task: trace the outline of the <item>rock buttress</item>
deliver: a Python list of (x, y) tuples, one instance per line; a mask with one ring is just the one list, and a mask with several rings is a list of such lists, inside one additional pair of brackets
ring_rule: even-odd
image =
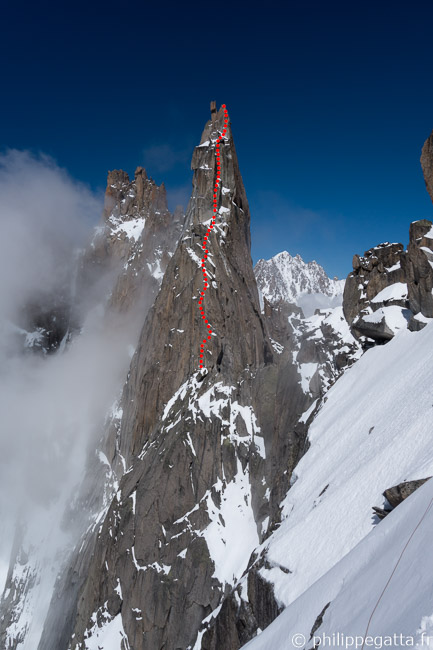
[[(193, 156), (193, 189), (180, 242), (168, 265), (158, 295), (147, 316), (131, 366), (122, 400), (123, 414), (119, 448), (128, 468), (89, 549), (91, 560), (79, 556), (79, 564), (87, 569), (74, 609), (68, 647), (83, 649), (86, 638), (99, 636), (107, 625), (119, 626), (133, 650), (168, 648), (186, 649), (194, 643), (204, 618), (214, 612), (236, 585), (267, 530), (278, 518), (280, 500), (287, 490), (291, 473), (304, 447), (305, 433), (294, 426), (309, 402), (300, 387), (289, 349), (279, 356), (272, 347), (265, 318), (261, 313), (250, 253), (249, 212), (230, 128), (221, 147), (221, 182), (217, 198), (218, 214), (208, 245), (207, 267), (210, 285), (203, 305), (214, 334), (206, 347), (205, 372), (198, 371), (200, 343), (207, 333), (196, 302), (203, 285), (201, 265), (203, 239), (213, 214), (213, 191), (216, 175), (215, 142), (223, 127), (223, 109), (208, 122)], [(270, 594), (267, 607), (273, 612), (275, 608)]]

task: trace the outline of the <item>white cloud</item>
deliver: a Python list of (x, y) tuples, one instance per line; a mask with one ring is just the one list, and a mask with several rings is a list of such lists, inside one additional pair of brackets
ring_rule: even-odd
[(13, 150), (0, 156), (0, 316), (13, 318), (15, 312), (26, 301), (32, 298), (36, 292), (43, 291), (47, 293), (61, 285), (69, 275), (73, 249), (86, 241), (91, 227), (98, 220), (101, 210), (101, 203), (86, 187), (74, 181), (47, 156), (34, 157), (30, 153)]
[(100, 219), (101, 203), (87, 188), (75, 182), (51, 160), (43, 156), (35, 157), (25, 152), (12, 151), (0, 157), (0, 530), (0, 593), (17, 520), (23, 522), (31, 538), (38, 539), (48, 534), (53, 537), (52, 546), (62, 539), (60, 517), (75, 485), (79, 485), (84, 471), (88, 448), (94, 444), (102, 432), (105, 415), (122, 388), (130, 360), (130, 344), (135, 345), (140, 321), (130, 315), (106, 318), (102, 304), (106, 297), (106, 286), (93, 307), (84, 317), (82, 331), (64, 351), (43, 357), (12, 346), (12, 340), (4, 323), (13, 321), (34, 298), (68, 290), (72, 277), (74, 249), (87, 243), (93, 225)]

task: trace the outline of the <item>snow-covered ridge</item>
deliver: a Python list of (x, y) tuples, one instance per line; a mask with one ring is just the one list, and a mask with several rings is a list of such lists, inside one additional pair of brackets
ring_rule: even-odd
[(328, 277), (323, 267), (314, 261), (306, 263), (299, 255), (291, 256), (286, 250), (267, 260), (262, 259), (257, 262), (254, 270), (258, 286), (263, 296), (271, 303), (275, 303), (281, 300), (296, 304), (301, 307), (310, 314), (318, 307), (337, 306), (341, 304), (345, 280), (332, 279)]

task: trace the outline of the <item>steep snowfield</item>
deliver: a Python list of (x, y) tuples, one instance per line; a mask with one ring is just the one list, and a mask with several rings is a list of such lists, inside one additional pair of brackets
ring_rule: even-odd
[[(427, 477), (433, 475), (433, 450), (431, 442), (431, 421), (433, 413), (433, 326), (429, 325), (419, 333), (403, 331), (385, 346), (378, 346), (366, 352), (359, 361), (342, 376), (327, 394), (327, 400), (310, 428), (309, 438), (311, 446), (296, 468), (295, 482), (283, 503), (283, 520), (281, 526), (264, 544), (271, 568), (261, 570), (263, 576), (274, 583), (277, 598), (288, 608), (268, 628), (247, 646), (253, 650), (268, 648), (313, 647), (309, 635), (315, 621), (327, 603), (332, 601), (324, 616), (324, 623), (317, 633), (365, 634), (368, 620), (402, 550), (433, 496), (433, 480), (424, 486), (378, 525), (370, 508), (384, 504), (383, 491), (401, 481)], [(375, 635), (388, 635), (395, 632), (412, 636), (416, 643), (422, 629), (433, 630), (433, 589), (431, 579), (433, 564), (430, 530), (433, 523), (433, 512), (429, 512), (412, 539), (374, 615), (369, 633)], [(290, 640), (294, 633), (305, 634), (306, 642), (298, 645)], [(334, 641), (328, 647), (343, 645)]]
[(341, 304), (345, 280), (331, 280), (323, 268), (314, 261), (305, 263), (299, 255), (292, 257), (288, 252), (283, 251), (269, 260), (259, 260), (254, 269), (259, 289), (269, 302), (274, 303), (282, 299), (298, 305), (303, 309), (306, 316), (313, 314), (315, 309), (337, 306)]
[(262, 650), (313, 647), (314, 640), (310, 640), (311, 630), (319, 613), (330, 603), (323, 617), (323, 624), (315, 633), (315, 641), (321, 640), (321, 647), (362, 647), (362, 638), (366, 640), (365, 647), (414, 647), (419, 649), (433, 647), (433, 589), (431, 579), (433, 568), (433, 557), (430, 532), (433, 521), (433, 481), (429, 481), (405, 501), (333, 568), (290, 606), (259, 636), (244, 647), (250, 650)]
[(113, 618), (110, 617), (106, 608), (98, 612), (99, 621), (103, 621), (102, 625), (97, 625), (97, 615), (95, 614), (93, 618), (94, 626), (85, 642), (85, 650), (130, 650), (129, 642), (123, 628), (121, 615), (119, 614)]

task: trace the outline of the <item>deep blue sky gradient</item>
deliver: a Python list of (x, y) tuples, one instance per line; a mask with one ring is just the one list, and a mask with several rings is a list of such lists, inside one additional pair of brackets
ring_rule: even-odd
[(107, 169), (123, 168), (132, 175), (136, 166), (144, 164), (156, 182), (166, 181), (171, 205), (186, 203), (191, 185), (190, 158), (209, 113), (210, 99), (227, 104), (252, 216), (253, 259), (268, 257), (284, 249), (322, 263), (330, 275), (344, 276), (350, 271), (352, 255), (386, 240), (407, 242), (409, 222), (417, 218), (433, 218), (433, 207), (425, 189), (419, 161), (422, 144), (433, 128), (433, 2), (334, 2), (306, 0), (279, 2), (158, 2), (18, 2), (2, 1), (1, 56), (0, 149), (15, 148), (47, 153), (73, 176), (101, 192), (105, 186)]

